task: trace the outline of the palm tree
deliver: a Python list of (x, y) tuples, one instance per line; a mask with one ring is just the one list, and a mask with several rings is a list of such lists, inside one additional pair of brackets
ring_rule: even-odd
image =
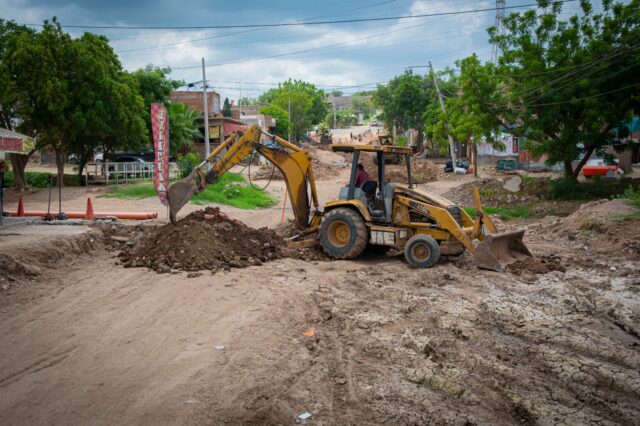
[(190, 152), (195, 140), (202, 137), (197, 121), (201, 115), (198, 111), (191, 109), (185, 104), (176, 102), (169, 103), (169, 130), (170, 150), (175, 153), (179, 152), (183, 154)]

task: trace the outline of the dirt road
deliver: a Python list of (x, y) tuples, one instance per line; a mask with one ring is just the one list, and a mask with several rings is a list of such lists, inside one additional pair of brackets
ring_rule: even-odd
[[(475, 269), (469, 255), (441, 259), (431, 270), (410, 269), (399, 256), (366, 254), (356, 261), (306, 261), (287, 257), (244, 268), (195, 273), (179, 272), (158, 274), (145, 268), (123, 267), (119, 259), (112, 235), (132, 235), (131, 225), (53, 228), (40, 226), (2, 230), (0, 239), (0, 424), (22, 425), (113, 424), (256, 424), (295, 424), (300, 413), (312, 415), (302, 423), (322, 425), (368, 424), (635, 424), (640, 416), (640, 219), (621, 220), (617, 215), (634, 211), (623, 201), (589, 205), (566, 219), (552, 218), (515, 224), (527, 227), (526, 242), (537, 258), (501, 274)], [(321, 203), (335, 197), (350, 170), (333, 153), (319, 153), (326, 176), (318, 186)], [(223, 212), (256, 228), (280, 224), (282, 204), (270, 209), (249, 211), (220, 206)], [(125, 200), (95, 198), (94, 209), (163, 211), (157, 199)], [(440, 195), (473, 178), (454, 176), (422, 186)], [(88, 193), (71, 187), (64, 192), (68, 209), (83, 210)], [(46, 207), (46, 191), (26, 195), (27, 210)], [(269, 188), (279, 198), (282, 182), (277, 181)], [(183, 215), (200, 207), (188, 205)], [(91, 189), (96, 198), (105, 189)], [(614, 219), (600, 221), (607, 213)]]
[(293, 424), (300, 413), (311, 412), (310, 424), (587, 424), (633, 424), (640, 414), (639, 288), (637, 260), (625, 255), (588, 253), (575, 248), (571, 239), (555, 240), (552, 225), (530, 225), (528, 244), (543, 261), (503, 274), (477, 270), (467, 257), (444, 259), (432, 270), (412, 270), (399, 258), (370, 255), (356, 261), (316, 262), (282, 259), (251, 267), (188, 278), (186, 273), (160, 275), (142, 268), (121, 268), (113, 254), (103, 249), (99, 232), (38, 245), (33, 244), (11, 253), (41, 270), (2, 293), (0, 307), (0, 421), (9, 424)]

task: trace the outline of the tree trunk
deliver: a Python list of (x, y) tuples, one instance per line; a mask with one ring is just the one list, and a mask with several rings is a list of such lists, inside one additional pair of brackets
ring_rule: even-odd
[(472, 146), (472, 157), (473, 165), (474, 177), (478, 177), (478, 171), (477, 152), (478, 152), (476, 143), (473, 143)]
[(416, 145), (416, 153), (423, 153), (424, 149), (424, 137), (422, 128), (418, 128), (417, 131), (417, 137), (415, 147)]
[[(587, 162), (595, 150), (595, 146), (590, 146), (586, 151), (583, 157), (578, 163), (573, 171), (571, 175), (572, 178), (577, 179), (582, 168)], [(566, 166), (565, 169), (566, 171)]]
[(569, 160), (565, 160), (563, 161), (564, 167), (564, 172), (566, 177), (573, 177), (573, 171), (572, 162)]
[(88, 162), (88, 160), (85, 156), (85, 158), (80, 158), (78, 164), (78, 169), (79, 185), (82, 186), (87, 186), (86, 181), (84, 184), (83, 176), (83, 172)]
[(56, 161), (58, 180), (58, 185), (63, 188), (64, 184), (64, 175), (65, 157), (63, 148), (61, 146), (57, 147), (54, 147)]
[(10, 158), (12, 166), (13, 174), (13, 183), (12, 188), (17, 191), (25, 191), (28, 187), (26, 182), (25, 173), (25, 169), (27, 164), (30, 157), (35, 151), (33, 150), (26, 154), (10, 153)]

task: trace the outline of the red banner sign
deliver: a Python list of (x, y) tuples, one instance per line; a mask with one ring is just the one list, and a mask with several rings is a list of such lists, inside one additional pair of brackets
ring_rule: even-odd
[(23, 143), (22, 139), (16, 138), (12, 138), (0, 137), (0, 151), (6, 151), (17, 152), (19, 153), (23, 152)]
[(155, 155), (154, 166), (154, 184), (159, 197), (163, 205), (167, 205), (167, 190), (169, 183), (169, 121), (168, 112), (165, 106), (160, 103), (151, 104), (151, 116)]

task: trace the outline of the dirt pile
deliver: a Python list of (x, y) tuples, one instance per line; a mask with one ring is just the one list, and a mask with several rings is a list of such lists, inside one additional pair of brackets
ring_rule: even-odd
[(518, 276), (526, 274), (545, 274), (554, 271), (566, 272), (566, 268), (563, 264), (563, 260), (558, 257), (533, 257), (519, 260), (507, 266), (506, 270)]
[(174, 270), (197, 271), (206, 269), (211, 270), (246, 267), (252, 265), (259, 265), (266, 261), (283, 257), (283, 241), (275, 232), (265, 228), (253, 229), (238, 221), (232, 219), (220, 212), (219, 208), (208, 207), (202, 210), (194, 212), (179, 221), (177, 225), (168, 224), (145, 232), (135, 241), (127, 246), (119, 256), (124, 267), (134, 267), (145, 266), (162, 273)]
[[(439, 167), (434, 163), (430, 161), (421, 159), (415, 159), (412, 162), (412, 175), (414, 183), (424, 183), (436, 181), (438, 180), (438, 173)], [(385, 175), (386, 173), (386, 178), (393, 182), (398, 182), (403, 183), (407, 181), (406, 165), (404, 163), (397, 165), (387, 165)]]

